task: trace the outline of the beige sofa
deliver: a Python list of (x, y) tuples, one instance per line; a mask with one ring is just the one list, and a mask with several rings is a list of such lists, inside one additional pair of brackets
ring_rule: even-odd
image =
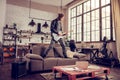
[[(49, 46), (41, 45), (36, 45), (32, 47), (32, 53), (27, 53), (24, 58), (27, 62), (27, 68), (29, 72), (41, 71), (50, 70), (54, 67), (53, 66), (68, 65), (74, 65), (76, 61), (81, 60), (86, 60), (86, 55), (84, 54), (79, 54), (79, 53), (77, 54), (72, 52), (68, 50), (67, 49), (67, 54), (69, 58), (55, 57), (54, 54), (53, 50), (50, 50), (47, 56), (44, 58), (42, 56), (44, 52), (44, 50)], [(59, 52), (61, 56), (63, 56), (61, 47), (56, 47), (57, 51)], [(68, 55), (71, 54), (73, 55)]]

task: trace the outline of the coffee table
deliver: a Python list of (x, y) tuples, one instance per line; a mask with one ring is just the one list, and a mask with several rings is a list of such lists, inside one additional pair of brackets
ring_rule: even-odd
[[(53, 67), (53, 71), (55, 75), (55, 79), (56, 77), (56, 73), (59, 73), (61, 77), (64, 75), (66, 75), (68, 78), (68, 80), (74, 80), (78, 79), (79, 80), (83, 80), (91, 78), (99, 77), (104, 75), (106, 78), (106, 80), (107, 80), (107, 76), (110, 72), (110, 69), (105, 67), (101, 67), (93, 65), (88, 66), (88, 68), (86, 69), (82, 69), (76, 70), (76, 66), (74, 65), (69, 65), (67, 66), (55, 66)], [(79, 76), (81, 77), (76, 77)]]

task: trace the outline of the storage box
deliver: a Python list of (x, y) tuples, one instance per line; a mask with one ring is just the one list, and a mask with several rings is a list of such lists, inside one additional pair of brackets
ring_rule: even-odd
[(16, 61), (18, 62), (13, 62), (12, 65), (11, 69), (12, 67), (11, 72), (11, 77), (13, 78), (17, 78), (22, 76), (26, 74), (27, 73), (26, 66), (26, 61)]

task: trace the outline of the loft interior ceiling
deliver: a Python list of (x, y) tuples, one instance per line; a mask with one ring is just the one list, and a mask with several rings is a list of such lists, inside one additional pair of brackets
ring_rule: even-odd
[[(32, 0), (30, 1), (35, 2), (43, 4), (56, 6), (61, 6), (61, 0)], [(64, 6), (68, 4), (74, 0), (62, 0), (62, 6)]]

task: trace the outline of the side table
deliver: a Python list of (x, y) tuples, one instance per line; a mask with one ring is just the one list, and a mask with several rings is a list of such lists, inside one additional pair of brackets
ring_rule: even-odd
[(11, 77), (15, 79), (16, 78), (18, 78), (26, 74), (27, 73), (26, 66), (26, 61), (25, 61), (21, 60), (23, 61), (16, 61), (11, 64), (12, 68), (11, 66), (12, 70), (11, 68)]

